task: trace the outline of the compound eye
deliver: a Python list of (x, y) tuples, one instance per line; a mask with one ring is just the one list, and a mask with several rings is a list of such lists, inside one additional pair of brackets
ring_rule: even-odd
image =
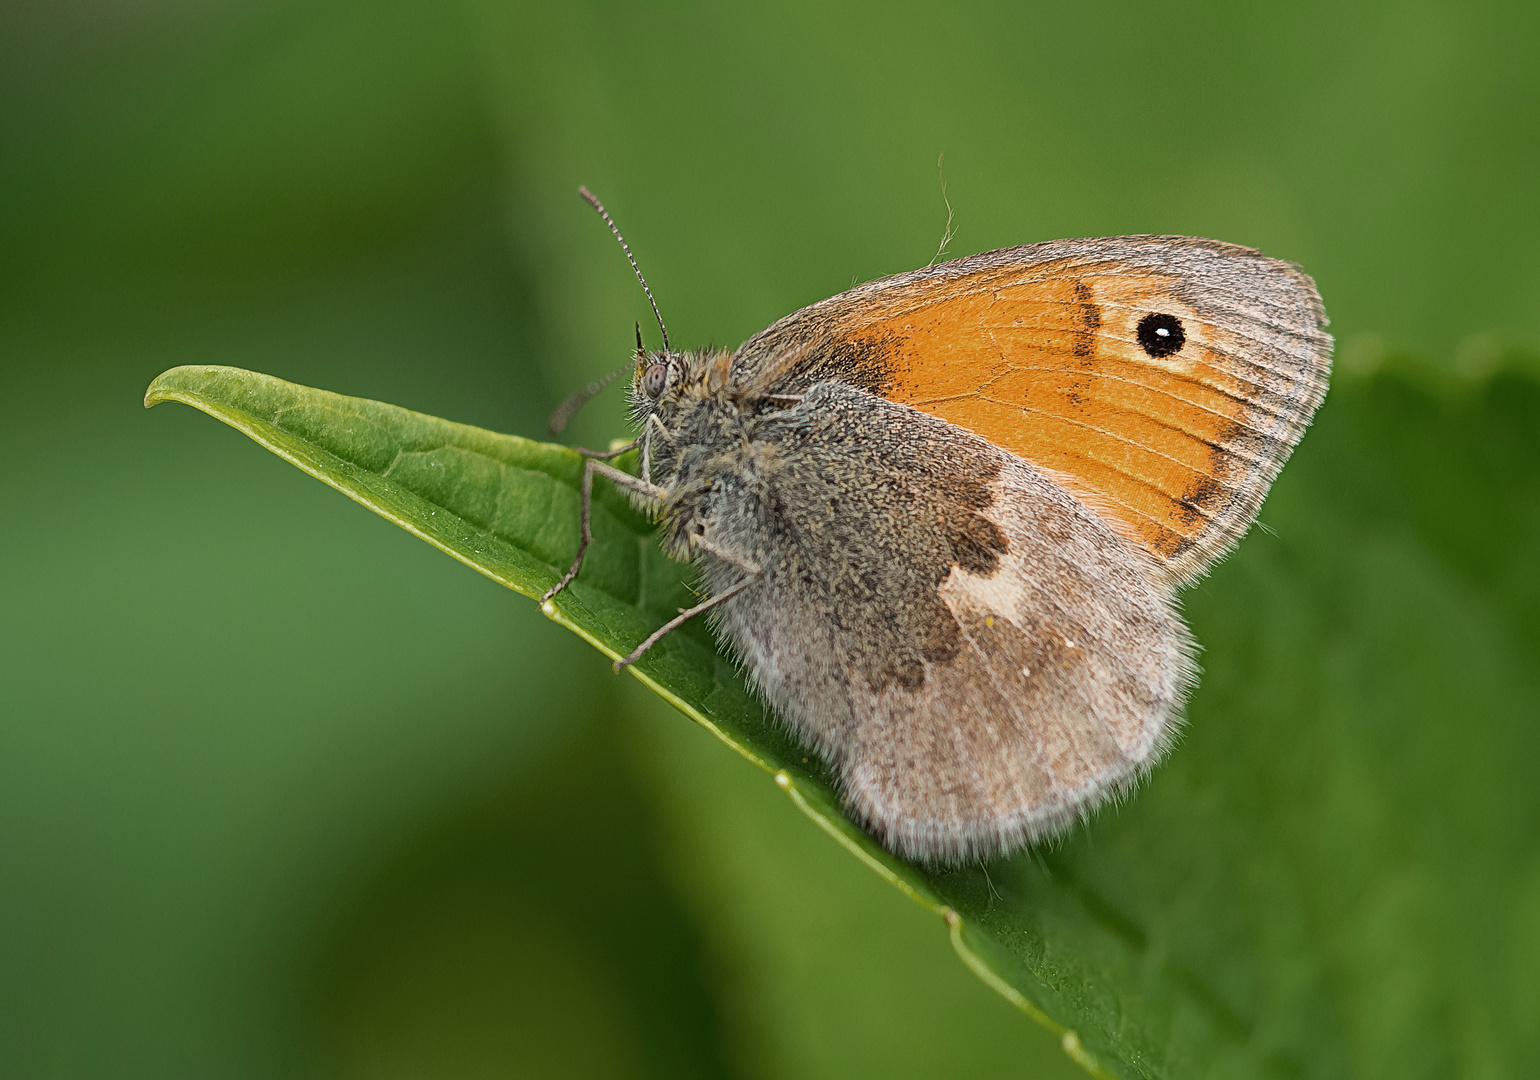
[(641, 387), (644, 394), (648, 397), (655, 400), (662, 396), (667, 384), (668, 366), (662, 362), (654, 362), (649, 364), (643, 373), (641, 381)]

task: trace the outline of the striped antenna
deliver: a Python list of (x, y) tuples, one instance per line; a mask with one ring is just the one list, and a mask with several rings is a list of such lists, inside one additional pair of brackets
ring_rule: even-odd
[(666, 328), (660, 311), (646, 280), (641, 271), (627, 243), (608, 212), (598, 198), (584, 186), (580, 186), (579, 193), (600, 215), (609, 227), (622, 248), (640, 283), (653, 310), (661, 331), (665, 353), (670, 351)]

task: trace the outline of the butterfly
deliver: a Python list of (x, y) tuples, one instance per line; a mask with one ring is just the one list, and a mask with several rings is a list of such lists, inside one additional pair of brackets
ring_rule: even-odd
[[(697, 566), (706, 598), (652, 634), (617, 670), (686, 620), (711, 611), (717, 632), (776, 716), (833, 768), (849, 813), (895, 854), (934, 865), (991, 857), (1051, 836), (1137, 783), (1173, 744), (1195, 676), (1194, 643), (1174, 598), (1240, 540), (1327, 391), (1332, 343), (1318, 290), (1301, 268), (1245, 247), (1176, 235), (1057, 240), (986, 252), (861, 285), (787, 316), (732, 350), (680, 350), (644, 350), (639, 327), (630, 396), (641, 466), (635, 477), (591, 453), (583, 478), (583, 546), (546, 601), (576, 577), (589, 541), (588, 510), (594, 475), (604, 475), (657, 516), (665, 551)], [(588, 197), (637, 264), (602, 204)]]

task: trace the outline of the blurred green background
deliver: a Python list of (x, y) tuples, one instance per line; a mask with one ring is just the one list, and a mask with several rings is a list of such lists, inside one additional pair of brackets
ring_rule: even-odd
[[(1540, 7), (1522, 3), (1288, 4), (559, 4), (54, 0), (0, 5), (0, 435), (9, 466), (0, 473), (0, 1074), (19, 1077), (1076, 1076), (1053, 1042), (961, 968), (938, 926), (816, 832), (763, 778), (509, 594), (187, 408), (139, 409), (149, 379), (176, 363), (230, 364), (530, 437), (564, 393), (622, 361), (645, 304), (611, 239), (573, 192), (585, 182), (606, 199), (639, 255), (679, 344), (734, 343), (800, 304), (931, 259), (945, 222), (935, 160), (943, 152), (960, 253), (1057, 236), (1169, 231), (1214, 236), (1302, 262), (1322, 287), (1346, 379), (1394, 355), (1474, 376), (1540, 340)], [(625, 430), (614, 392), (580, 416), (573, 438), (600, 442)]]

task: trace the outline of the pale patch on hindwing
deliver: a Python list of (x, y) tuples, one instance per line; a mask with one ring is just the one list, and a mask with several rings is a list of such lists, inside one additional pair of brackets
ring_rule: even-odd
[(994, 854), (1045, 837), (1136, 782), (1171, 742), (1192, 672), (1190, 639), (1142, 553), (1025, 463), (1014, 463), (1003, 474), (991, 514), (1010, 544), (993, 575), (976, 575), (957, 567), (938, 591), (963, 630), (964, 648), (946, 664), (927, 665), (925, 687), (906, 696), (871, 688), (853, 695), (855, 722), (842, 770), (850, 806), (885, 843), (911, 857), (945, 862)]

